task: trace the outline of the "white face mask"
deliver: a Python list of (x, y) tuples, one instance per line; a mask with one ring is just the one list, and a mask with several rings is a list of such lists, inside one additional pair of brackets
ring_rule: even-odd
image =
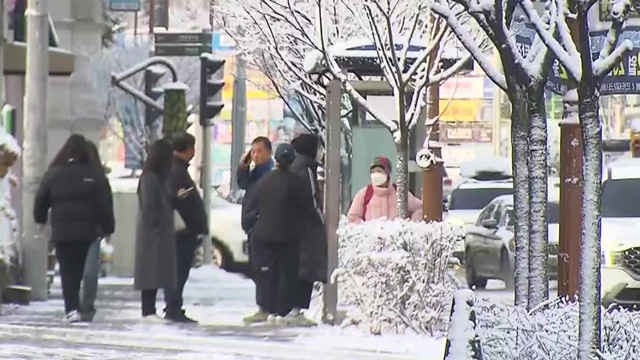
[(372, 174), (371, 172), (371, 181), (372, 185), (377, 186), (379, 187), (384, 185), (387, 182), (388, 178), (386, 174), (381, 173), (377, 172), (373, 172)]

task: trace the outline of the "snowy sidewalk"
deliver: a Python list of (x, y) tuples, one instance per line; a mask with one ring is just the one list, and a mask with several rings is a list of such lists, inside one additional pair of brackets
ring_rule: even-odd
[[(357, 329), (333, 327), (324, 325), (308, 329), (262, 325), (246, 326), (241, 321), (242, 317), (255, 310), (253, 282), (236, 275), (205, 267), (193, 271), (185, 290), (185, 307), (189, 315), (200, 321), (199, 325), (180, 325), (168, 323), (146, 323), (140, 319), (139, 293), (133, 290), (131, 278), (106, 278), (100, 280), (100, 290), (96, 307), (98, 311), (93, 323), (65, 324), (61, 321), (64, 312), (59, 281), (53, 285), (51, 299), (46, 302), (35, 302), (26, 307), (3, 305), (0, 317), (0, 359), (175, 359), (356, 359), (442, 359), (444, 340), (410, 335), (393, 335), (371, 336)], [(158, 308), (165, 306), (159, 294)]]

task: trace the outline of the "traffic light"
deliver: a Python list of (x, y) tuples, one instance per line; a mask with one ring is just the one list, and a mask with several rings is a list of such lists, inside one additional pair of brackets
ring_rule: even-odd
[[(159, 81), (165, 73), (165, 69), (153, 66), (146, 69), (144, 75), (144, 81), (145, 95), (155, 101), (162, 97), (164, 91), (162, 87), (158, 86)], [(162, 115), (162, 111), (146, 104), (145, 105), (145, 122), (146, 126), (151, 126)]]
[(631, 156), (634, 158), (640, 158), (640, 132), (633, 132), (631, 133), (630, 146)]
[(203, 53), (200, 58), (201, 60), (201, 72), (200, 95), (200, 121), (201, 125), (206, 126), (210, 125), (210, 119), (218, 115), (224, 106), (221, 93), (225, 83), (219, 79), (223, 79), (223, 68), (226, 60), (217, 58), (208, 53)]

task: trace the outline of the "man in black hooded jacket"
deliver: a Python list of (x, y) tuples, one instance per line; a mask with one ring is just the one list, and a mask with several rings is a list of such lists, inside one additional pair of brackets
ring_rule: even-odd
[(208, 238), (209, 229), (208, 222), (208, 216), (202, 199), (194, 182), (188, 172), (189, 162), (195, 155), (195, 139), (190, 133), (175, 133), (172, 139), (174, 155), (171, 171), (168, 178), (171, 193), (175, 196), (175, 209), (180, 216), (176, 216), (176, 228), (178, 285), (177, 289), (165, 291), (165, 298), (167, 305), (165, 319), (177, 322), (194, 322), (196, 321), (186, 316), (183, 308), (183, 291), (192, 266), (196, 250), (203, 240)]

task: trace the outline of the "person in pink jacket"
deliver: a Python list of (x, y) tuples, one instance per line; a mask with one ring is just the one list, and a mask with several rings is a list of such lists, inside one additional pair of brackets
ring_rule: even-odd
[[(382, 156), (375, 158), (370, 168), (371, 184), (360, 190), (355, 197), (350, 208), (348, 215), (349, 222), (354, 223), (382, 218), (391, 220), (398, 217), (397, 194), (395, 185), (391, 180), (392, 165), (389, 159)], [(411, 220), (416, 221), (423, 221), (422, 202), (410, 193), (408, 195), (408, 208)]]

